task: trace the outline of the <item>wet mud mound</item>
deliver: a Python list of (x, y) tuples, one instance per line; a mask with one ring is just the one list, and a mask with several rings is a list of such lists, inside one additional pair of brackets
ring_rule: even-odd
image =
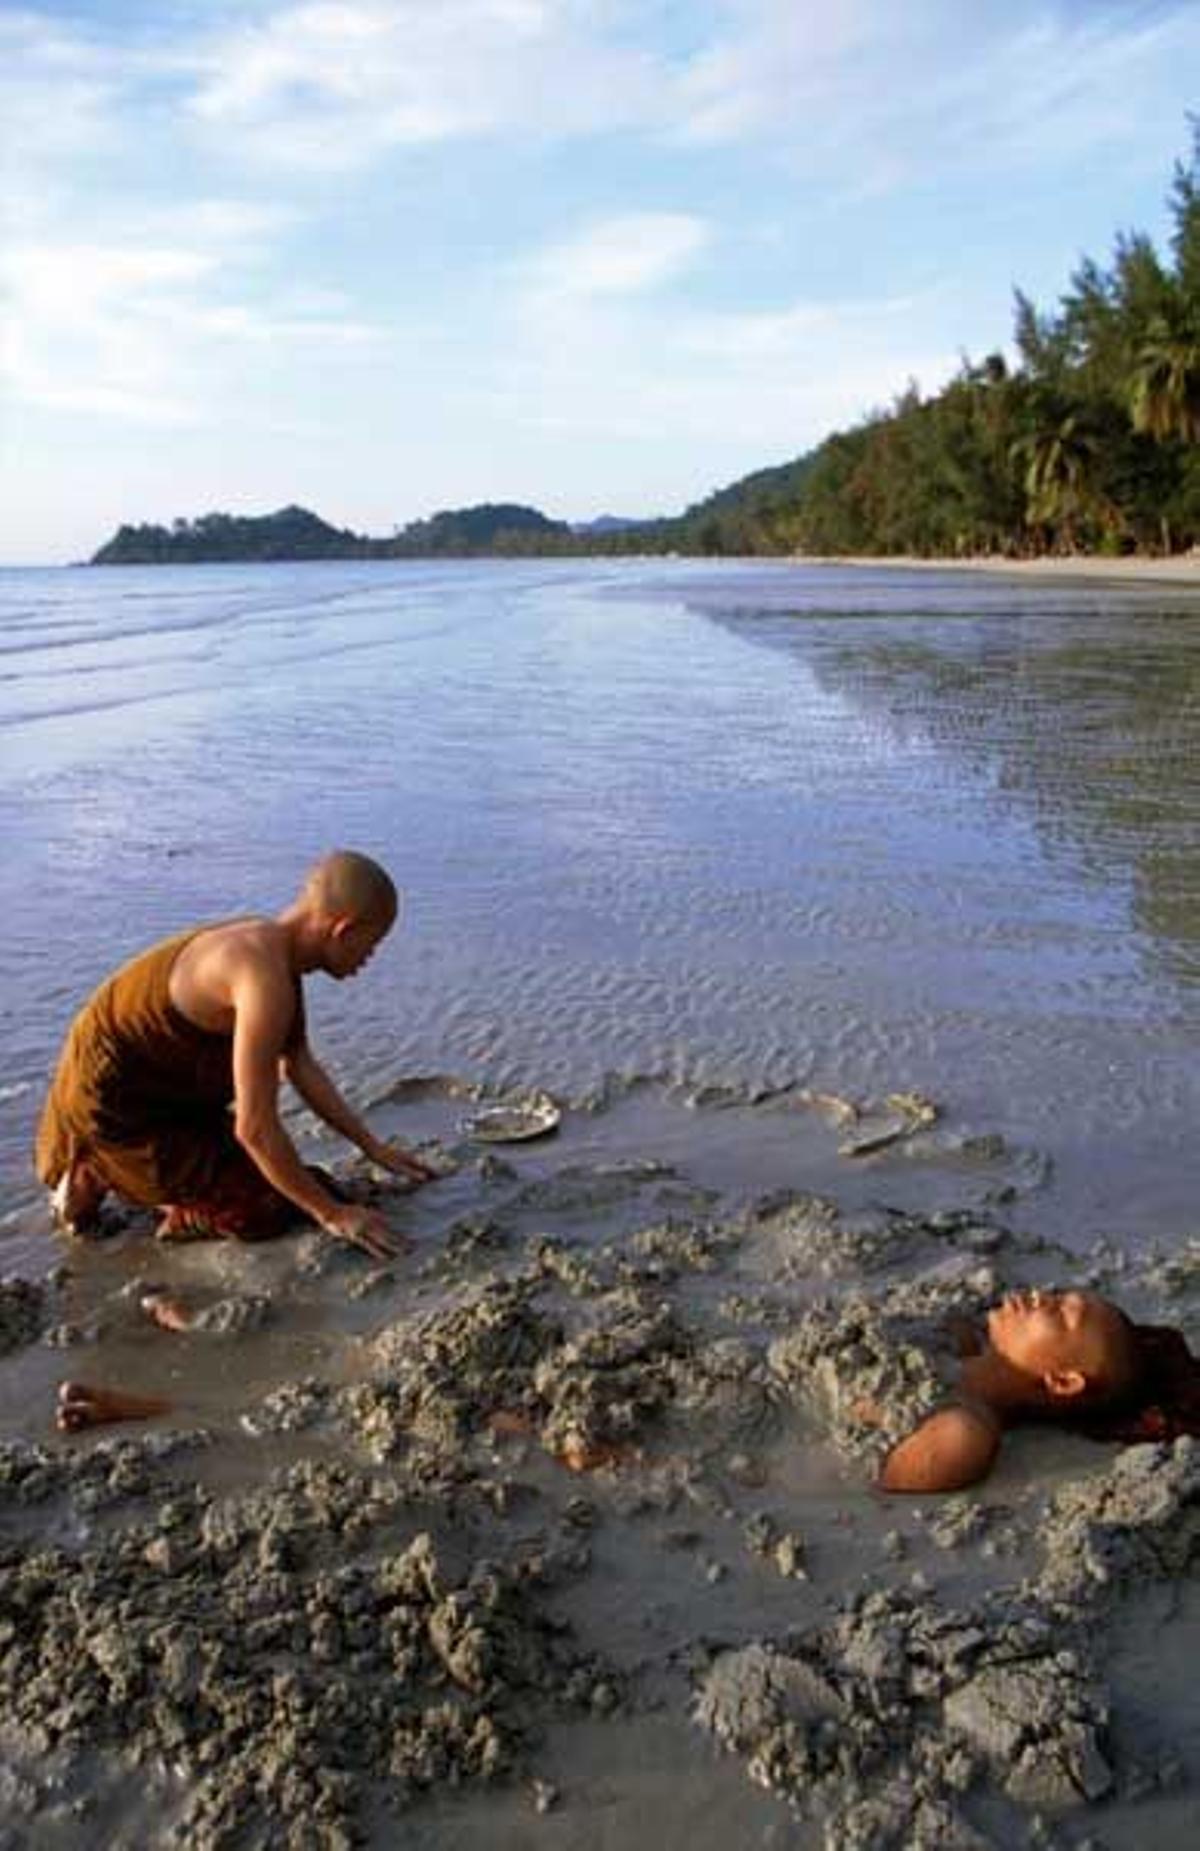
[(1066, 1485), (1055, 1494), (1038, 1536), (1046, 1559), (1037, 1587), (1046, 1599), (1064, 1603), (1097, 1602), (1157, 1579), (1175, 1579), (1200, 1574), (1200, 1442), (1183, 1437), (1170, 1445), (1133, 1446), (1118, 1455), (1105, 1475)]
[(0, 1357), (36, 1340), (43, 1330), (46, 1317), (46, 1290), (39, 1283), (16, 1277), (0, 1278)]
[[(482, 1832), (499, 1782), (558, 1794), (559, 1841), (573, 1844), (571, 1775), (553, 1761), (564, 1736), (599, 1738), (668, 1715), (685, 1746), (677, 1777), (702, 1784), (714, 1741), (799, 1820), (800, 1841), (843, 1851), (1075, 1845), (1148, 1793), (1176, 1804), (1189, 1714), (1177, 1663), (1152, 1714), (1131, 1701), (1117, 1641), (1149, 1586), (1166, 1603), (1200, 1567), (1200, 1449), (1188, 1442), (1116, 1452), (1067, 1435), (1016, 1434), (987, 1486), (945, 1499), (886, 1500), (872, 1485), (878, 1455), (947, 1394), (963, 1332), (1003, 1290), (1085, 1274), (1139, 1315), (1192, 1319), (1199, 1299), (1195, 1243), (1133, 1261), (1113, 1241), (1073, 1255), (971, 1207), (923, 1214), (792, 1189), (722, 1195), (674, 1162), (566, 1149), (553, 1158), (473, 1159), (406, 1207), (416, 1252), (378, 1269), (312, 1233), (275, 1251), (160, 1260), (197, 1315), (180, 1336), (145, 1321), (138, 1248), (98, 1254), (93, 1296), (76, 1280), (65, 1296), (73, 1320), (93, 1333), (87, 1365), (205, 1372), (225, 1389), (140, 1434), (0, 1443), (0, 1698), (22, 1773), (0, 1785), (14, 1846), (51, 1827), (66, 1851), (109, 1839), (100, 1778), (149, 1780), (153, 1818), (126, 1795), (112, 1810), (124, 1841), (214, 1847), (457, 1842), (446, 1794)], [(59, 1367), (44, 1342), (47, 1297), (18, 1291), (3, 1301), (22, 1337), (11, 1372)], [(441, 1081), (423, 1082), (437, 1107), (452, 1102)]]
[[(223, 1499), (186, 1489), (160, 1502), (146, 1517), (89, 1546), (6, 1549), (0, 1557), (0, 1693), (7, 1722), (32, 1752), (112, 1750), (158, 1774), (169, 1824), (159, 1826), (154, 1842), (214, 1848), (248, 1844), (333, 1848), (352, 1844), (365, 1798), (399, 1809), (431, 1785), (494, 1781), (524, 1765), (528, 1741), (546, 1718), (587, 1704), (595, 1678), (563, 1625), (543, 1612), (543, 1592), (587, 1565), (577, 1547), (543, 1546), (487, 1555), (474, 1538), (416, 1531), (395, 1490), (355, 1472), (305, 1464), (278, 1476), (258, 1495)], [(53, 1805), (53, 1793), (33, 1792), (37, 1806)]]
[(842, 1299), (825, 1298), (799, 1313), (792, 1329), (771, 1343), (769, 1364), (781, 1384), (817, 1413), (840, 1452), (866, 1467), (946, 1397), (953, 1379), (956, 1324), (978, 1320), (997, 1292), (997, 1274), (990, 1265), (973, 1263), (969, 1258), (940, 1265), (915, 1280), (891, 1283), (885, 1293), (851, 1292)]
[[(1036, 1534), (1042, 1569), (1022, 1584), (994, 1589), (966, 1607), (949, 1606), (929, 1587), (880, 1589), (852, 1600), (831, 1624), (717, 1653), (699, 1681), (693, 1710), (699, 1724), (746, 1764), (748, 1775), (822, 1825), (826, 1844), (892, 1851), (920, 1843), (941, 1848), (1025, 1844), (1031, 1819), (1070, 1814), (1111, 1799), (1179, 1788), (1185, 1775), (1172, 1751), (1172, 1723), (1165, 1715), (1133, 1754), (1119, 1748), (1108, 1646), (1127, 1600), (1156, 1582), (1177, 1586), (1200, 1567), (1200, 1446), (1186, 1438), (1169, 1447), (1135, 1447), (1117, 1455), (1107, 1469), (1057, 1492)], [(1021, 1809), (1007, 1820), (997, 1801)]]

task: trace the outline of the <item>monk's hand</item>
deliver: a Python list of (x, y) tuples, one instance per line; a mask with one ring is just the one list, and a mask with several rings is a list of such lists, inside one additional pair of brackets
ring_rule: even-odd
[(369, 1155), (372, 1161), (396, 1176), (419, 1185), (436, 1179), (438, 1172), (397, 1143), (380, 1143), (372, 1147)]
[(330, 1235), (359, 1247), (370, 1256), (381, 1261), (386, 1261), (396, 1256), (407, 1244), (391, 1230), (383, 1216), (377, 1211), (361, 1205), (348, 1204), (337, 1208), (322, 1224)]

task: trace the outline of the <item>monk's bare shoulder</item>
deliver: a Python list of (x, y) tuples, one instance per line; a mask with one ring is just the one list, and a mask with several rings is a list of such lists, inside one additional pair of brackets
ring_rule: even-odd
[(200, 1027), (217, 1032), (231, 1032), (235, 1017), (235, 997), (248, 983), (261, 986), (264, 993), (290, 994), (293, 986), (286, 935), (276, 919), (246, 916), (201, 931), (182, 948), (170, 976), (170, 997), (175, 1006)]

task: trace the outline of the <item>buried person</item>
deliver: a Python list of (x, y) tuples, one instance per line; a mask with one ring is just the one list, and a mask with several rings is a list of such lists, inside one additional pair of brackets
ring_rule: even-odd
[(986, 1477), (997, 1456), (1005, 1429), (1016, 1424), (1049, 1423), (1098, 1439), (1130, 1443), (1169, 1440), (1184, 1434), (1200, 1436), (1200, 1359), (1193, 1357), (1182, 1334), (1173, 1328), (1136, 1325), (1112, 1303), (1091, 1292), (1030, 1290), (1011, 1293), (988, 1313), (986, 1333), (962, 1359), (957, 1399), (930, 1414), (886, 1455), (877, 1482), (886, 1491), (923, 1493), (961, 1489)]
[(346, 1103), (308, 1046), (301, 979), (316, 970), (344, 980), (361, 969), (395, 921), (399, 902), (392, 880), (378, 864), (357, 853), (337, 850), (312, 867), (297, 897), (276, 917), (243, 917), (183, 932), (146, 950), (108, 978), (81, 1009), (69, 1031), (39, 1124), (36, 1169), (51, 1191), (56, 1220), (71, 1234), (94, 1230), (107, 1191), (136, 1206), (160, 1208), (159, 1238), (265, 1238), (306, 1217), (381, 1259), (395, 1250), (393, 1238), (381, 1213), (336, 1198), (327, 1179), (304, 1165), (279, 1116), (279, 1083), (285, 1076), (314, 1113), (377, 1164), (413, 1182), (429, 1181), (433, 1172), (413, 1156), (376, 1138)]

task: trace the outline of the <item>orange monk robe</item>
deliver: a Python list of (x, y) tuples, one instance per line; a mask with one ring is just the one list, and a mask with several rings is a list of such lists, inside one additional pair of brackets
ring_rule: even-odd
[[(230, 1109), (233, 1099), (232, 1035), (204, 1030), (186, 1019), (169, 998), (170, 976), (178, 955), (203, 926), (157, 943), (120, 968), (101, 985), (75, 1017), (66, 1039), (38, 1129), (35, 1161), (39, 1177), (52, 1189), (77, 1159), (85, 1159), (89, 1168), (122, 1198), (136, 1205), (210, 1204), (262, 1190), (275, 1194), (234, 1137)], [(295, 1015), (283, 1048), (286, 1054), (303, 1045), (306, 1031), (302, 990), (297, 978)]]

